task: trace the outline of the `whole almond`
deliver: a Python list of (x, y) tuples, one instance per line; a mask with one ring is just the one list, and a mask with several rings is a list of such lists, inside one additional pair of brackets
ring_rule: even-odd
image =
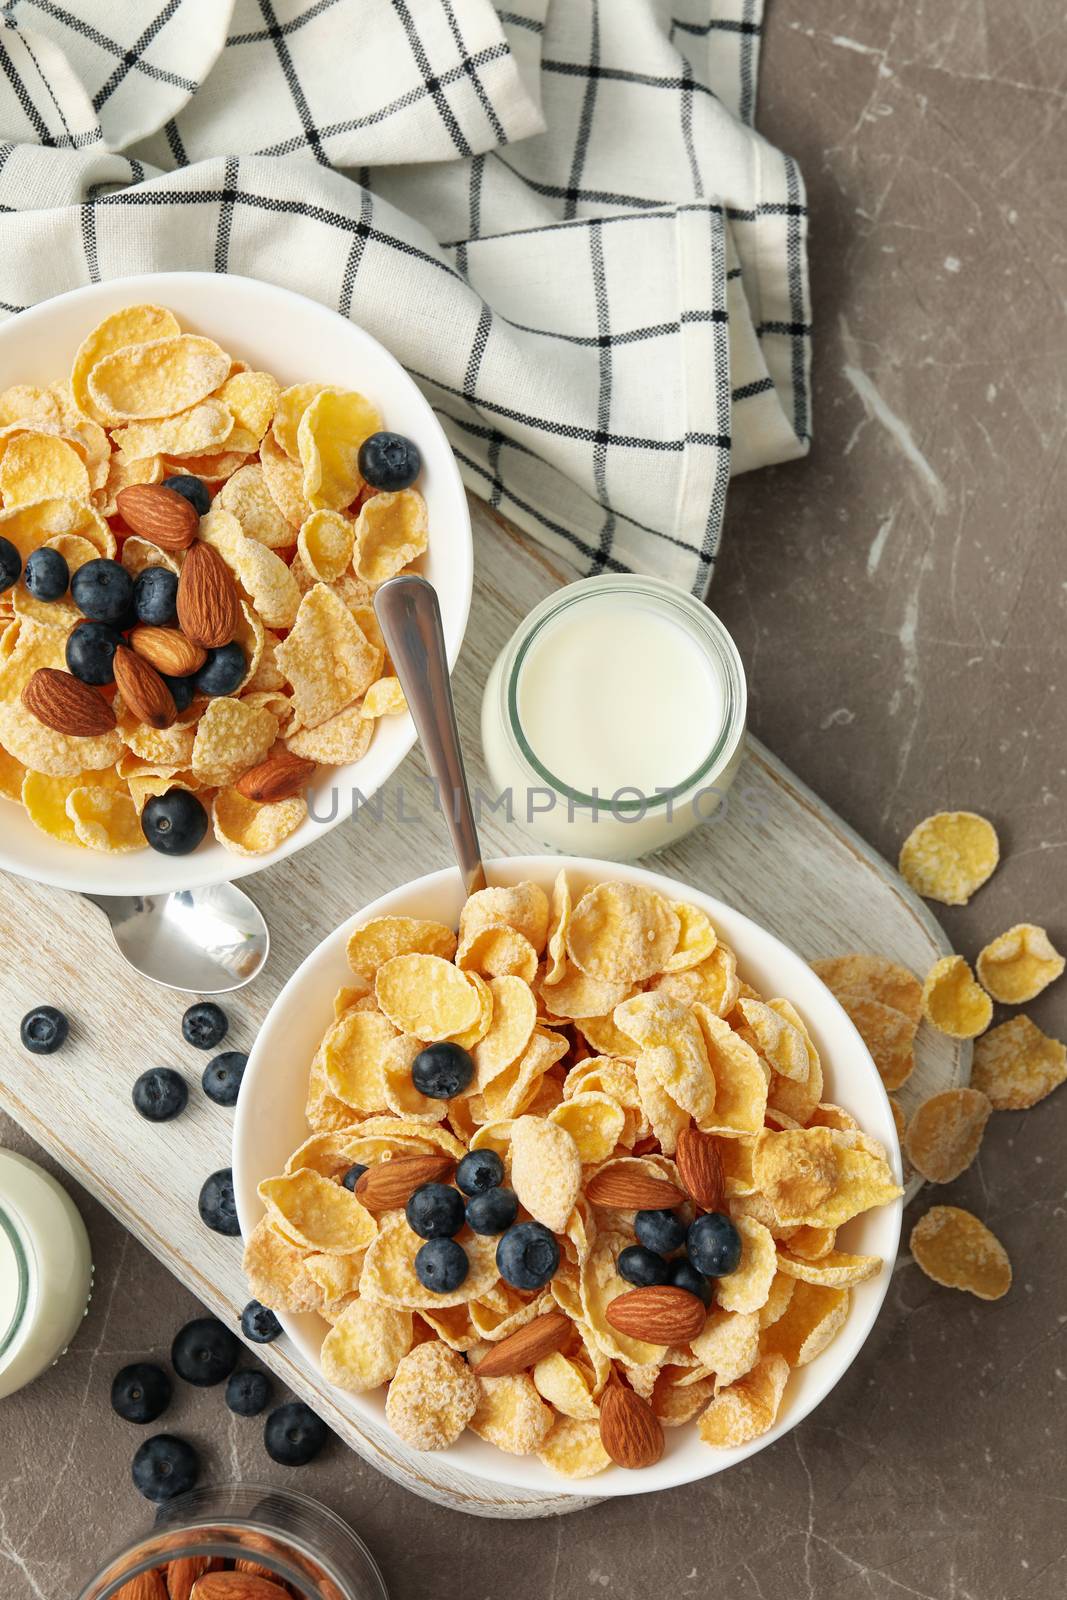
[(173, 695), (161, 676), (151, 664), (125, 645), (120, 645), (115, 652), (113, 666), (115, 681), (124, 703), (138, 720), (158, 729), (168, 728), (176, 720), (177, 710)]
[(606, 1319), (613, 1328), (630, 1337), (654, 1344), (669, 1345), (685, 1345), (703, 1329), (706, 1317), (705, 1305), (696, 1295), (678, 1287), (662, 1285), (637, 1288), (618, 1296), (609, 1302), (605, 1310)]
[(599, 1424), (601, 1441), (606, 1452), (617, 1465), (634, 1470), (654, 1465), (662, 1455), (664, 1447), (663, 1427), (649, 1405), (630, 1388), (615, 1380), (609, 1384), (600, 1402)]
[(135, 484), (121, 489), (116, 497), (116, 506), (125, 524), (135, 533), (166, 551), (176, 551), (188, 548), (196, 537), (199, 526), (199, 515), (190, 501), (176, 491), (161, 485)]
[(514, 1375), (527, 1369), (546, 1356), (562, 1349), (570, 1336), (572, 1324), (567, 1316), (559, 1312), (546, 1312), (536, 1317), (493, 1346), (474, 1368), (476, 1375), (483, 1378)]
[(160, 1568), (153, 1568), (136, 1576), (125, 1584), (116, 1592), (114, 1600), (168, 1600), (168, 1594)]
[(234, 1570), (212, 1572), (198, 1579), (191, 1592), (191, 1600), (289, 1600), (289, 1588), (280, 1581), (265, 1578), (255, 1573)]
[(220, 1569), (222, 1565), (221, 1558), (199, 1557), (180, 1557), (169, 1562), (166, 1569), (166, 1589), (168, 1600), (190, 1600), (194, 1583), (204, 1574)]
[(609, 1167), (598, 1172), (586, 1187), (586, 1197), (596, 1205), (615, 1209), (628, 1210), (673, 1208), (681, 1204), (683, 1197), (677, 1187), (666, 1178), (657, 1178), (637, 1168), (621, 1167)]
[(59, 733), (77, 737), (96, 737), (107, 733), (115, 727), (116, 719), (112, 707), (95, 689), (68, 673), (53, 668), (41, 668), (36, 670), (24, 686), (22, 693), (23, 704), (41, 723)]
[(179, 578), (176, 605), (182, 630), (188, 639), (208, 650), (231, 642), (238, 624), (239, 608), (237, 589), (229, 569), (214, 547), (198, 542), (190, 546), (186, 553)]
[(372, 1165), (357, 1181), (354, 1194), (370, 1212), (382, 1212), (403, 1207), (414, 1190), (426, 1183), (447, 1181), (454, 1168), (453, 1158), (443, 1155), (417, 1155), (408, 1157), (399, 1157)]
[(247, 771), (237, 780), (235, 787), (246, 798), (261, 803), (269, 803), (294, 797), (303, 790), (316, 769), (315, 761), (296, 756), (286, 751), (279, 751)]
[(198, 671), (206, 659), (206, 649), (188, 639), (178, 629), (151, 625), (140, 625), (132, 630), (129, 639), (130, 647), (160, 672), (172, 677), (184, 677)]
[(707, 1212), (719, 1211), (722, 1207), (724, 1190), (724, 1176), (721, 1156), (714, 1137), (691, 1125), (679, 1134), (675, 1154), (677, 1168), (687, 1193), (700, 1209)]

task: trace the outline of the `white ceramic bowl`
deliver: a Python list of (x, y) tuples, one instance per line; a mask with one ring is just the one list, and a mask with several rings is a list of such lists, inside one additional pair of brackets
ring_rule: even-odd
[[(287, 289), (239, 276), (184, 272), (137, 275), (78, 289), (45, 302), (0, 325), (0, 368), (3, 384), (48, 382), (67, 377), (80, 340), (106, 316), (124, 305), (147, 301), (169, 306), (185, 329), (214, 337), (232, 355), (275, 375), (283, 385), (306, 380), (358, 388), (377, 404), (389, 429), (409, 435), (418, 443), (424, 466), (418, 485), (428, 504), (430, 544), (422, 569), (439, 594), (450, 668), (459, 654), (469, 613), (473, 568), (470, 522), (464, 490), (451, 449), (429, 404), (394, 357), (368, 333), (327, 308)], [(330, 789), (338, 789), (336, 815), (329, 823), (307, 819), (276, 851), (252, 859), (236, 856), (208, 837), (195, 853), (173, 859), (148, 849), (117, 859), (55, 840), (37, 830), (19, 806), (3, 801), (0, 813), (0, 869), (66, 889), (102, 893), (153, 894), (236, 879), (270, 865), (310, 843), (353, 813), (353, 789), (369, 799), (397, 768), (415, 741), (414, 727), (407, 715), (381, 720), (366, 755), (356, 764), (320, 771), (313, 791), (321, 800), (314, 808), (321, 817), (330, 814)]]
[[(290, 1153), (308, 1135), (303, 1113), (308, 1066), (332, 1015), (332, 995), (351, 978), (344, 950), (351, 930), (369, 917), (399, 913), (456, 923), (464, 899), (455, 869), (420, 878), (378, 899), (332, 933), (309, 955), (282, 990), (260, 1030), (245, 1073), (237, 1109), (233, 1146), (233, 1174), (242, 1232), (247, 1235), (263, 1213), (256, 1185), (281, 1170)], [(766, 1435), (738, 1449), (712, 1450), (700, 1441), (693, 1425), (667, 1430), (665, 1454), (656, 1466), (636, 1473), (613, 1467), (592, 1478), (574, 1481), (557, 1476), (532, 1456), (512, 1457), (466, 1431), (447, 1454), (450, 1466), (496, 1485), (590, 1498), (651, 1492), (710, 1476), (763, 1449), (792, 1428), (828, 1394), (854, 1360), (872, 1328), (888, 1286), (900, 1234), (902, 1207), (900, 1201), (855, 1219), (840, 1234), (843, 1249), (881, 1255), (882, 1272), (856, 1289), (846, 1326), (814, 1363), (791, 1374), (778, 1422)], [(763, 992), (790, 998), (806, 1022), (823, 1059), (827, 1098), (843, 1105), (888, 1149), (899, 1182), (900, 1154), (891, 1110), (877, 1070), (857, 1031), (832, 995), (804, 961), (779, 940), (724, 903), (638, 867), (577, 858), (565, 862), (576, 890), (606, 878), (648, 885), (673, 898), (684, 897), (703, 907), (738, 957), (740, 972)], [(535, 856), (488, 863), (489, 882), (506, 884), (532, 878), (548, 890), (565, 857)], [(317, 1315), (281, 1313), (282, 1326), (306, 1360), (316, 1367), (327, 1326)], [(332, 1389), (331, 1396), (345, 1410), (385, 1428), (384, 1391), (354, 1397)]]

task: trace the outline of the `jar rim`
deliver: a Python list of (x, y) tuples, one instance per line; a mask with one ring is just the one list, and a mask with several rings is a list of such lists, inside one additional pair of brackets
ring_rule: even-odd
[(0, 1233), (11, 1248), (15, 1263), (17, 1276), (15, 1299), (11, 1317), (6, 1327), (0, 1326), (0, 1361), (7, 1354), (13, 1345), (24, 1322), (29, 1304), (32, 1277), (31, 1262), (24, 1243), (22, 1235), (15, 1222), (1, 1203), (0, 1205)]

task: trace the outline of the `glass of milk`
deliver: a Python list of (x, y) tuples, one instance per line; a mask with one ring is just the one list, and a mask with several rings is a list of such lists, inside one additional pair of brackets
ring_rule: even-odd
[(83, 1221), (61, 1184), (34, 1162), (12, 1151), (0, 1150), (0, 1399), (23, 1387), (47, 1369), (66, 1349), (86, 1311), (92, 1284), (90, 1244)]
[(487, 682), (482, 709), (482, 740), (493, 792), (480, 799), (497, 814), (532, 827), (551, 848), (607, 859), (634, 859), (665, 846), (714, 814), (734, 778), (743, 750), (747, 697), (743, 667), (731, 637), (717, 617), (691, 595), (661, 579), (620, 574), (584, 579), (549, 596), (525, 619), (497, 659)]

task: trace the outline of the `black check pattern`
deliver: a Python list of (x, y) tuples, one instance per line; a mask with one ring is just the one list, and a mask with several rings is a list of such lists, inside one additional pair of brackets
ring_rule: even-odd
[(468, 486), (586, 573), (649, 569), (703, 593), (716, 559), (730, 474), (804, 453), (810, 436), (810, 330), (804, 189), (796, 165), (753, 132), (762, 0), (360, 0), (5, 0), (0, 5), (0, 317), (82, 282), (153, 268), (198, 268), (255, 275), (296, 287), (360, 322), (396, 352), (427, 393), (449, 435)]

